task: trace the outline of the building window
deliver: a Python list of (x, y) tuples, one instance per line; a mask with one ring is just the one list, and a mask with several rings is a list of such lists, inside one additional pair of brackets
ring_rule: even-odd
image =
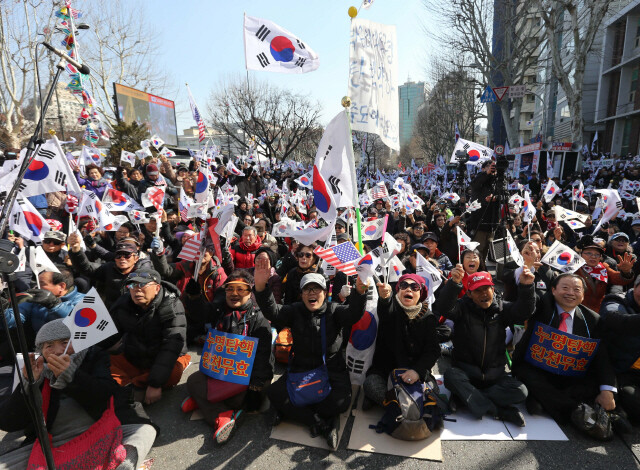
[(638, 86), (638, 80), (640, 68), (636, 68), (636, 69), (632, 71), (631, 78), (630, 87), (629, 102), (634, 104), (635, 100), (636, 93)]
[(638, 19), (637, 31), (636, 33), (635, 44), (635, 48), (636, 48), (640, 47), (640, 19)]

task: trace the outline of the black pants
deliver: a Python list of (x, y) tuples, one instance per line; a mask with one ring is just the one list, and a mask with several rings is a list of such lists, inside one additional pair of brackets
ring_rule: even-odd
[(572, 412), (581, 402), (592, 404), (599, 393), (599, 385), (596, 378), (588, 375), (584, 377), (569, 377), (556, 375), (545, 371), (527, 363), (522, 363), (514, 367), (514, 373), (527, 387), (531, 396), (536, 399), (547, 412), (559, 423), (568, 423)]
[(518, 380), (505, 373), (495, 381), (485, 387), (471, 380), (465, 371), (456, 367), (450, 367), (443, 375), (445, 386), (468, 407), (469, 411), (477, 418), (487, 415), (495, 417), (499, 408), (506, 407), (523, 402), (527, 396), (527, 388)]
[(294, 420), (302, 423), (310, 427), (316, 423), (314, 413), (325, 419), (330, 419), (335, 417), (346, 411), (349, 407), (351, 402), (351, 385), (348, 372), (329, 372), (329, 379), (331, 386), (331, 391), (324, 400), (318, 403), (302, 407), (298, 407), (292, 404), (290, 400), (286, 385), (287, 374), (285, 374), (267, 388), (267, 395), (271, 404), (281, 415), (288, 420)]
[(204, 416), (205, 421), (210, 425), (216, 427), (216, 420), (219, 414), (225, 411), (242, 409), (245, 397), (247, 392), (243, 392), (220, 402), (212, 403), (207, 400), (207, 376), (199, 371), (190, 375), (187, 380), (187, 388), (191, 397), (195, 400)]
[(617, 375), (618, 383), (618, 397), (621, 407), (628, 413), (629, 417), (635, 421), (640, 421), (640, 371), (636, 370), (631, 370), (631, 371)]

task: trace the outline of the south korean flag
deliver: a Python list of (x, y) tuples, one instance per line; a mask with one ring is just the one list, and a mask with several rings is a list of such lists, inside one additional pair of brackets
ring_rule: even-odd
[(316, 53), (293, 34), (276, 24), (270, 21), (245, 15), (244, 20), (244, 35), (246, 70), (260, 70), (284, 73), (304, 73), (316, 70), (319, 66), (319, 58)]
[(76, 353), (92, 346), (119, 332), (94, 286), (85, 296), (82, 301), (77, 304), (73, 310), (63, 321), (71, 332), (71, 343)]

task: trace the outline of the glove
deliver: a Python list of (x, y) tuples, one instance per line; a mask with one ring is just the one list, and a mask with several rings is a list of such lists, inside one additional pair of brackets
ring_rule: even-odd
[(200, 295), (201, 291), (200, 286), (197, 281), (193, 280), (195, 279), (190, 279), (185, 288), (185, 292), (189, 295), (191, 296), (195, 296)]
[(154, 253), (155, 254), (159, 256), (163, 254), (164, 252), (164, 245), (161, 239), (157, 237), (154, 237), (150, 246)]
[(91, 249), (95, 247), (96, 245), (96, 243), (93, 237), (89, 234), (88, 234), (84, 236), (83, 240), (86, 246), (86, 247)]
[(246, 393), (245, 398), (245, 408), (244, 408), (246, 412), (254, 412), (259, 410), (262, 402), (262, 394), (260, 391), (254, 390), (249, 389)]
[(348, 298), (351, 293), (352, 287), (348, 285), (344, 285), (341, 289), (339, 294), (340, 296), (341, 297), (345, 299)]
[(55, 296), (49, 291), (42, 289), (30, 289), (25, 292), (33, 297), (27, 301), (41, 305), (46, 308), (50, 309), (56, 306), (60, 303), (60, 299)]

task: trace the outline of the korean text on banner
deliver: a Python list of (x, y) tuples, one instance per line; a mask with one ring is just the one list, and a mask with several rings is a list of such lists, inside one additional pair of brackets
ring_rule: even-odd
[(397, 78), (397, 43), (395, 26), (384, 25), (356, 18), (351, 21), (349, 88), (349, 95), (352, 99), (350, 114), (352, 130), (378, 134), (384, 143), (392, 149), (399, 150), (399, 108)]
[(590, 363), (595, 356), (600, 342), (599, 339), (586, 338), (564, 332), (542, 323), (536, 322), (526, 355), (525, 360), (531, 364), (546, 371), (559, 375), (570, 376), (582, 376), (586, 374)]
[(210, 328), (203, 349), (200, 364), (200, 371), (208, 376), (220, 380), (245, 385), (249, 384), (258, 344), (258, 338), (232, 334)]

